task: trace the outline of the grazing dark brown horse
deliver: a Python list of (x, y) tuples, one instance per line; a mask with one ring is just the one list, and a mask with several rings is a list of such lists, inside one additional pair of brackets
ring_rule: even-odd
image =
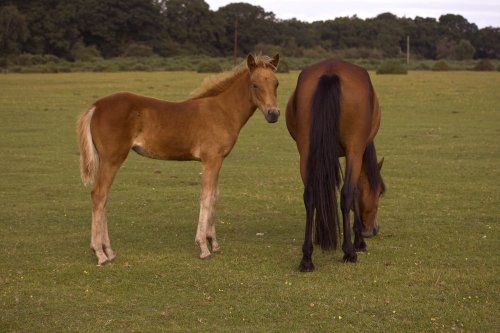
[[(313, 245), (312, 241), (314, 225), (315, 242), (324, 250), (336, 249), (338, 234), (337, 191), (343, 178), (340, 203), (343, 219), (343, 243), (344, 261), (356, 262), (357, 256), (356, 251), (366, 251), (366, 245), (362, 236), (376, 235), (378, 228), (376, 219), (379, 197), (386, 190), (380, 172), (383, 162), (377, 163), (375, 148), (373, 140), (379, 128), (381, 116), (378, 100), (366, 70), (346, 62), (332, 59), (311, 65), (300, 73), (296, 88), (289, 100), (286, 112), (286, 119), (288, 130), (295, 141), (300, 155), (300, 171), (304, 186), (304, 202), (306, 210), (306, 226), (302, 260), (300, 264), (300, 271), (311, 271), (315, 269), (312, 260)], [(351, 239), (349, 211), (354, 210), (354, 246)], [(346, 157), (345, 175), (342, 175), (339, 159), (342, 155)]]
[(112, 261), (116, 256), (111, 248), (107, 225), (106, 210), (109, 189), (117, 172), (131, 149), (143, 156), (165, 160), (197, 160), (202, 162), (202, 184), (199, 219), (195, 240), (200, 248), (200, 259), (209, 258), (212, 252), (221, 251), (216, 236), (214, 219), (215, 205), (218, 194), (218, 176), (223, 160), (230, 152), (236, 142), (239, 132), (257, 108), (261, 110), (269, 124), (278, 121), (279, 111), (276, 101), (278, 81), (274, 73), (280, 60), (278, 54), (273, 59), (263, 56), (255, 57), (249, 54), (247, 61), (232, 71), (212, 78), (205, 82), (193, 98), (180, 102), (170, 102), (129, 93), (116, 93), (100, 99), (84, 112), (78, 120), (77, 133), (80, 152), (81, 177), (85, 184), (93, 184), (91, 195), (92, 207), (91, 247), (95, 252), (99, 266)]

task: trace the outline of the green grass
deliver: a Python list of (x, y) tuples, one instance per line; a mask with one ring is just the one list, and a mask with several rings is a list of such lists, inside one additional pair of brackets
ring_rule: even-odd
[[(118, 256), (113, 264), (99, 268), (90, 247), (90, 192), (80, 184), (74, 126), (77, 115), (98, 97), (123, 89), (172, 100), (185, 99), (206, 75), (187, 72), (124, 73), (0, 74), (1, 155), (0, 164), (0, 332), (450, 332), (496, 332), (500, 326), (500, 248), (499, 237), (500, 149), (497, 142), (500, 135), (500, 73), (465, 72), (409, 72), (407, 76), (371, 75), (383, 109), (382, 126), (376, 141), (379, 157), (385, 156), (383, 173), (388, 189), (379, 209), (380, 236), (367, 240), (369, 253), (360, 255), (358, 264), (342, 264), (340, 251), (330, 253), (314, 250), (315, 273), (298, 273), (305, 217), (296, 148), (287, 131), (283, 116), (277, 124), (267, 124), (258, 110), (240, 134), (238, 143), (224, 163), (221, 174), (220, 199), (217, 209), (217, 232), (224, 252), (210, 261), (200, 261), (194, 241), (199, 205), (199, 164), (195, 162), (163, 162), (142, 158), (132, 153), (117, 176), (108, 205), (111, 241)], [(279, 103), (283, 111), (298, 73), (280, 74)]]

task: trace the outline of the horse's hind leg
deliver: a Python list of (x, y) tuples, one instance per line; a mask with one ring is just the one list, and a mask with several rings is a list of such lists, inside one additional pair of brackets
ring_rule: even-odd
[(93, 189), (91, 193), (92, 201), (92, 216), (91, 239), (91, 248), (93, 249), (98, 260), (98, 265), (103, 265), (113, 260), (115, 256), (110, 244), (107, 221), (106, 210), (108, 195), (110, 187), (117, 172), (124, 159), (124, 158), (114, 163), (110, 161), (101, 159), (98, 173), (96, 177)]
[(314, 211), (313, 196), (312, 189), (306, 185), (304, 189), (303, 199), (306, 211), (306, 224), (304, 242), (302, 248), (303, 256), (298, 269), (302, 272), (310, 272), (314, 271), (314, 265), (312, 259), (313, 248), (312, 237), (312, 231), (314, 216)]

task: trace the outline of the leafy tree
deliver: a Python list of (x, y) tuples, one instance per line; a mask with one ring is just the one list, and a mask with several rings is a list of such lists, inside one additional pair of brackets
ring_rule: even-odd
[(77, 2), (68, 2), (53, 0), (20, 0), (16, 1), (12, 0), (9, 2), (16, 6), (25, 17), (27, 26), (29, 30), (28, 38), (22, 44), (22, 51), (34, 54), (53, 54), (62, 57), (68, 56), (73, 45), (77, 41), (79, 34), (77, 27)]
[[(261, 6), (255, 6), (245, 3), (233, 3), (218, 9), (217, 14), (222, 20), (226, 36), (234, 36), (236, 21), (238, 26), (238, 49), (240, 54), (246, 54), (252, 52), (255, 45), (260, 42), (268, 44), (275, 44), (278, 42), (275, 38), (275, 31), (277, 31), (276, 20), (274, 13), (265, 11)], [(225, 55), (230, 54), (233, 47), (232, 39), (229, 38), (223, 46)]]
[(437, 57), (439, 59), (451, 59), (453, 54), (456, 43), (453, 41), (445, 37), (446, 38), (441, 38), (437, 43), (436, 47)]
[(373, 47), (372, 43), (366, 33), (375, 35), (375, 32), (368, 32), (367, 30), (363, 31), (362, 27), (364, 22), (356, 16), (351, 17), (343, 17), (323, 22), (316, 22), (312, 24), (320, 37), (322, 47), (330, 51), (355, 47)]
[(331, 20), (308, 23), (295, 20), (278, 20), (274, 13), (265, 11), (262, 7), (240, 2), (221, 7), (218, 11), (211, 11), (205, 0), (0, 0), (0, 55), (24, 53), (39, 54), (50, 54), (69, 59), (90, 59), (101, 56), (112, 57), (127, 54), (159, 54), (164, 56), (186, 52), (222, 56), (232, 55), (235, 26), (237, 21), (239, 56), (254, 51), (256, 47), (270, 49), (278, 49), (290, 56), (326, 57), (333, 52), (349, 57), (372, 56), (398, 57), (406, 48), (406, 36), (410, 36), (412, 54), (430, 59), (445, 58), (469, 59), (473, 48), (475, 58), (500, 58), (500, 29), (491, 27), (480, 29), (460, 15), (444, 14), (438, 19), (417, 17), (413, 19), (399, 18), (391, 13), (383, 13), (373, 18), (364, 20), (357, 17), (342, 17)]
[(10, 5), (0, 7), (0, 56), (20, 53), (22, 44), (27, 40), (29, 32), (27, 26), (25, 17), (18, 10), (16, 6)]
[(223, 23), (214, 12), (210, 11), (207, 3), (202, 0), (164, 0), (160, 2), (163, 9), (163, 19), (165, 23), (167, 34), (179, 45), (183, 48), (193, 53), (201, 52), (213, 55), (218, 55), (223, 47), (227, 44)]
[(159, 5), (151, 1), (137, 0), (79, 0), (78, 25), (84, 44), (96, 45), (101, 52), (106, 57), (111, 57), (120, 55), (131, 42), (147, 45), (157, 50), (162, 50), (164, 46), (162, 44), (165, 39), (163, 36), (164, 32)]
[(500, 28), (487, 27), (480, 30), (479, 31), (475, 39), (472, 40), (472, 44), (473, 44), (476, 50), (475, 56), (479, 58), (500, 58)]
[(438, 24), (434, 18), (427, 18), (417, 17), (407, 25), (405, 34), (410, 37), (411, 52), (428, 59), (437, 59), (437, 47), (438, 37), (436, 33)]
[(438, 26), (439, 32), (442, 37), (446, 37), (451, 40), (457, 42), (462, 39), (470, 40), (474, 38), (475, 35), (478, 31), (476, 24), (470, 23), (463, 16), (459, 15), (449, 14), (444, 15), (440, 16)]
[(454, 59), (459, 60), (468, 60), (473, 58), (475, 51), (475, 49), (470, 42), (470, 41), (462, 39), (458, 43), (455, 47), (454, 50)]
[(319, 36), (315, 31), (312, 24), (300, 21), (296, 19), (292, 19), (278, 23), (281, 27), (281, 34), (280, 38), (282, 42), (280, 44), (286, 47), (287, 45), (293, 49), (294, 52), (297, 48), (311, 48), (315, 46), (319, 43)]
[(97, 49), (95, 45), (89, 46), (84, 45), (83, 42), (77, 42), (73, 47), (71, 51), (71, 55), (74, 60), (85, 61), (92, 61), (101, 58), (101, 54), (100, 53)]
[(373, 37), (373, 46), (378, 49), (382, 50), (387, 57), (397, 57), (401, 52), (401, 45), (405, 38), (401, 20), (391, 13), (383, 13), (372, 19), (367, 20), (367, 23), (371, 25), (371, 29), (377, 33)]

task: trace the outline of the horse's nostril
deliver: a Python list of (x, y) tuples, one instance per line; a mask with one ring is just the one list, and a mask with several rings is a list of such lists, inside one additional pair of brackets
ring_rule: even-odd
[(267, 121), (271, 123), (277, 122), (277, 121), (279, 117), (279, 110), (273, 109), (269, 109), (266, 116)]
[(281, 114), (280, 113), (279, 109), (271, 109), (268, 111), (268, 115), (272, 116), (277, 117)]

